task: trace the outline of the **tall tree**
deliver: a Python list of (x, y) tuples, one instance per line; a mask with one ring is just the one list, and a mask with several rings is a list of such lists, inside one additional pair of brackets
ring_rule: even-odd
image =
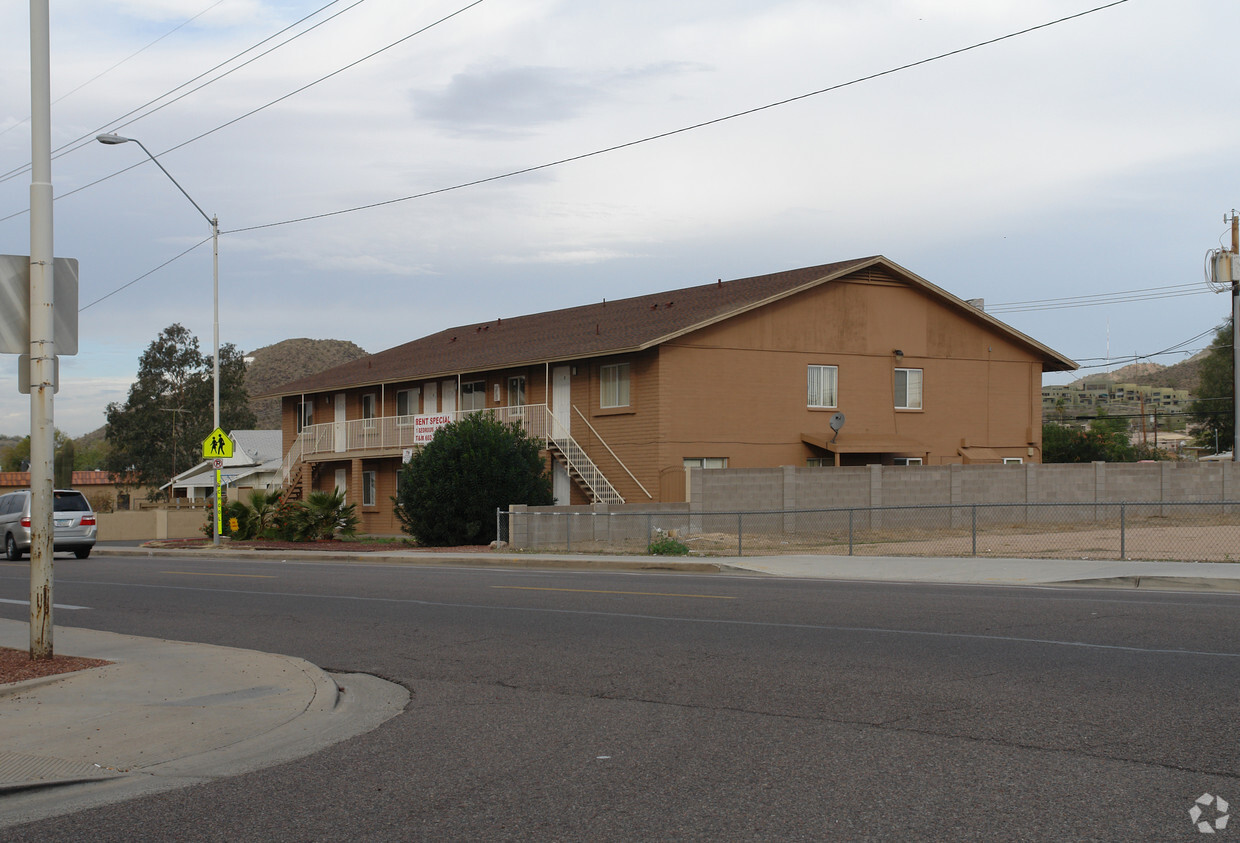
[(1199, 425), (1196, 440), (1199, 446), (1214, 449), (1216, 442), (1220, 450), (1230, 450), (1233, 443), (1235, 424), (1233, 397), (1234, 392), (1233, 365), (1233, 327), (1230, 322), (1219, 328), (1201, 363), (1195, 400), (1189, 405), (1188, 410), (1193, 420)]
[[(197, 338), (179, 323), (166, 328), (148, 347), (139, 360), (139, 371), (124, 404), (111, 403), (107, 408), (107, 439), (110, 449), (106, 459), (106, 468), (124, 479), (125, 485), (158, 487), (201, 461), (201, 443), (213, 430), (213, 386), (211, 357), (202, 355)], [(220, 425), (224, 430), (253, 428), (255, 421), (244, 384), (245, 360), (232, 344), (220, 348)]]

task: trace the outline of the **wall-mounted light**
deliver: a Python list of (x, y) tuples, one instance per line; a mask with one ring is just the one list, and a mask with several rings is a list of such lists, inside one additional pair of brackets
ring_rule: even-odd
[(892, 353), (897, 361), (901, 361), (904, 356), (904, 352), (900, 349), (894, 349)]
[(575, 365), (570, 367), (570, 374), (575, 377), (577, 374), (577, 368)]

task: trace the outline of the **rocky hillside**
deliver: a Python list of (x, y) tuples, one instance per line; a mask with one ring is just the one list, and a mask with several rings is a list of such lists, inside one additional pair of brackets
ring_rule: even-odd
[(1108, 381), (1112, 383), (1133, 383), (1139, 385), (1184, 389), (1192, 393), (1197, 389), (1200, 365), (1207, 352), (1203, 351), (1181, 362), (1167, 366), (1156, 363), (1135, 363), (1108, 373), (1091, 373), (1073, 382), (1079, 385)]
[(258, 399), (252, 398), (289, 382), (365, 356), (367, 352), (352, 342), (337, 340), (317, 340), (298, 338), (285, 340), (247, 353), (246, 388), (251, 397), (251, 406), (257, 416), (259, 429), (278, 429), (280, 425), (280, 410), (278, 398)]

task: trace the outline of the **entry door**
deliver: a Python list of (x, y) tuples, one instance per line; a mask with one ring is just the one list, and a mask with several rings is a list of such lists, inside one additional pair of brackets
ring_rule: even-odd
[(342, 468), (335, 470), (335, 486), (336, 490), (345, 495), (347, 500), (347, 470)]
[(552, 438), (563, 438), (571, 434), (571, 371), (569, 366), (557, 366), (552, 371), (552, 402), (551, 413), (553, 417), (552, 428)]
[(456, 411), (456, 382), (453, 380), (446, 380), (442, 382), (442, 413), (446, 415), (450, 414), (454, 415)]
[(433, 382), (425, 384), (423, 408), (423, 413), (429, 415), (437, 414), (439, 410), (437, 384)]
[(335, 451), (344, 452), (347, 446), (346, 397), (345, 393), (337, 393), (335, 397), (334, 424), (334, 439)]

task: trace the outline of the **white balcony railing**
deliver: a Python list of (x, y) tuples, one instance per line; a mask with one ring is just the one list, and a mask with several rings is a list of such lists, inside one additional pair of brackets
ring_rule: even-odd
[(596, 500), (623, 504), (623, 499), (585, 452), (568, 434), (566, 425), (556, 419), (545, 404), (538, 404), (443, 413), (432, 416), (393, 416), (309, 425), (303, 429), (284, 460), (284, 475), (286, 483), (296, 462), (312, 458), (363, 452), (374, 454), (396, 454), (410, 448), (419, 448), (429, 441), (436, 427), (475, 412), (488, 412), (504, 423), (519, 423), (531, 439), (554, 443), (559, 456), (581, 479)]

